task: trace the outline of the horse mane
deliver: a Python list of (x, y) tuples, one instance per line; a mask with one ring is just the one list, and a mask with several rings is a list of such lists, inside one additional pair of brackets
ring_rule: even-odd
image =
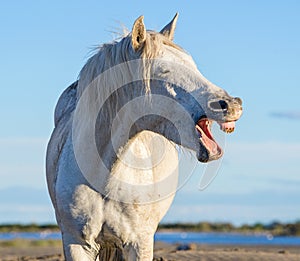
[[(146, 40), (142, 49), (137, 52), (133, 50), (131, 43), (131, 34), (128, 34), (119, 41), (115, 41), (111, 43), (104, 44), (98, 48), (98, 52), (88, 59), (88, 60), (80, 72), (78, 82), (76, 97), (76, 115), (77, 120), (73, 122), (73, 126), (78, 130), (77, 134), (83, 133), (87, 130), (88, 126), (94, 126), (93, 118), (97, 117), (99, 110), (106, 100), (116, 90), (115, 86), (129, 80), (138, 78), (143, 80), (141, 90), (145, 93), (145, 98), (149, 97), (151, 101), (150, 78), (152, 65), (151, 60), (157, 57), (164, 44), (165, 45), (184, 52), (182, 48), (175, 44), (165, 36), (159, 33), (151, 31), (147, 31)], [(105, 118), (105, 122), (110, 122), (114, 117), (116, 110), (116, 106), (129, 94), (120, 87), (107, 107), (105, 105), (105, 112), (102, 114)], [(132, 61), (142, 59), (142, 66), (135, 66), (129, 65), (128, 61)], [(122, 64), (121, 67), (116, 65)], [(79, 102), (81, 106), (77, 106)], [(84, 121), (79, 120), (84, 118)], [(119, 67), (116, 69), (109, 69)]]
[[(131, 44), (131, 32), (126, 35), (119, 41), (114, 40), (113, 42), (104, 44), (96, 48), (97, 53), (90, 57), (82, 69), (79, 74), (79, 84), (77, 92), (77, 99), (81, 96), (86, 87), (99, 75), (108, 69), (119, 64), (124, 63), (131, 60), (140, 58), (144, 60), (156, 58), (160, 49), (163, 45), (167, 45), (180, 51), (184, 51), (181, 47), (176, 44), (163, 35), (159, 33), (152, 31), (147, 31), (146, 40), (140, 54), (140, 57), (137, 57), (132, 49)], [(151, 68), (150, 63), (145, 62), (145, 66), (143, 69), (144, 79), (149, 79), (150, 72)], [(149, 82), (145, 81), (146, 93), (150, 93), (150, 87)], [(105, 88), (106, 83), (102, 83), (102, 88)]]

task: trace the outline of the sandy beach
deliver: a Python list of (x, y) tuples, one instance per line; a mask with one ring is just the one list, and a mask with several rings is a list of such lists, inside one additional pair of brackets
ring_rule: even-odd
[[(171, 245), (164, 243), (158, 242), (155, 244), (154, 259), (156, 261), (200, 261), (240, 261), (251, 261), (255, 260), (260, 261), (287, 261), (285, 260), (294, 261), (300, 261), (300, 248), (295, 246), (245, 246), (207, 245), (193, 244), (185, 246), (186, 245)], [(60, 245), (52, 246), (2, 246), (0, 248), (0, 261), (33, 261), (37, 260), (52, 261), (63, 261), (62, 249)]]

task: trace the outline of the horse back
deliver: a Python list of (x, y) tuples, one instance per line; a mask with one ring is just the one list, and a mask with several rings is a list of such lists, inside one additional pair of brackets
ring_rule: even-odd
[(46, 172), (48, 188), (50, 196), (54, 206), (56, 206), (55, 187), (56, 182), (58, 173), (57, 172), (58, 168), (58, 164), (61, 153), (67, 139), (71, 132), (71, 116), (76, 106), (77, 89), (78, 81), (76, 81), (67, 88), (61, 95), (56, 105), (54, 115), (54, 119), (55, 127), (53, 131), (50, 139), (48, 143), (46, 157)]
[(57, 127), (58, 123), (64, 118), (66, 117), (70, 117), (70, 115), (74, 110), (76, 106), (77, 95), (77, 91), (78, 81), (76, 81), (70, 85), (61, 95), (58, 101), (55, 109), (54, 116), (55, 127)]

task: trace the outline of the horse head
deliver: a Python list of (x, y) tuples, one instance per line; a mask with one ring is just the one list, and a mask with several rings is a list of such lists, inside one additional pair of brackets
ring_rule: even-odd
[(235, 128), (235, 123), (240, 117), (242, 113), (242, 99), (230, 96), (226, 91), (207, 80), (199, 71), (191, 56), (179, 46), (173, 43), (174, 33), (178, 16), (177, 13), (172, 21), (167, 25), (158, 33), (146, 30), (142, 16), (135, 21), (130, 37), (132, 50), (137, 58), (147, 61), (150, 65), (145, 77), (149, 79), (149, 90), (152, 103), (152, 109), (156, 115), (160, 112), (161, 120), (153, 120), (155, 116), (151, 115), (152, 121), (148, 119), (141, 120), (137, 123), (140, 129), (149, 129), (159, 133), (178, 144), (193, 150), (197, 152), (197, 157), (199, 161), (206, 162), (220, 158), (224, 152), (214, 138), (211, 129), (212, 122), (215, 122), (220, 125), (220, 129), (227, 133), (233, 132)]

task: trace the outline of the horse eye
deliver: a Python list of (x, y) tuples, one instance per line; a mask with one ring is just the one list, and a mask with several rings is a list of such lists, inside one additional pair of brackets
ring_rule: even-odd
[(162, 69), (161, 74), (166, 74), (170, 73), (170, 70), (169, 70), (165, 69), (167, 70), (163, 70)]

